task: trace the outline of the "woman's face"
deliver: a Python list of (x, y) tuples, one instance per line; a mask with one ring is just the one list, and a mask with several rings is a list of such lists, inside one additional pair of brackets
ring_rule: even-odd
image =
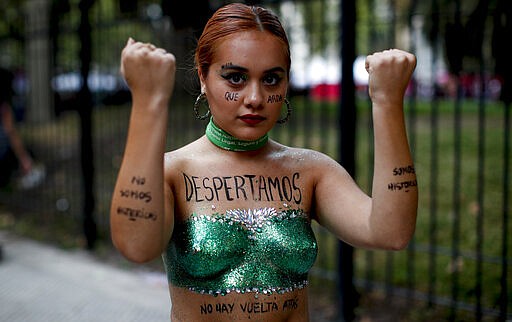
[(273, 126), (280, 116), (288, 85), (288, 74), (284, 44), (278, 38), (267, 32), (255, 31), (248, 31), (234, 34), (225, 38), (216, 49), (208, 75), (203, 75), (199, 71), (202, 91), (206, 94), (214, 122), (221, 128), (237, 138), (244, 140), (255, 140), (267, 133)]

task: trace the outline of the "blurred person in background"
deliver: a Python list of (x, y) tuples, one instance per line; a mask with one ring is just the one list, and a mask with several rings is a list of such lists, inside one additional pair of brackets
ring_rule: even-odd
[(40, 165), (36, 165), (32, 156), (26, 148), (20, 135), (16, 127), (16, 119), (12, 105), (12, 101), (14, 93), (13, 86), (14, 74), (7, 69), (0, 67), (0, 187), (4, 187), (9, 186), (16, 177), (18, 187), (24, 189), (32, 188), (38, 185), (44, 180), (45, 174), (44, 168)]

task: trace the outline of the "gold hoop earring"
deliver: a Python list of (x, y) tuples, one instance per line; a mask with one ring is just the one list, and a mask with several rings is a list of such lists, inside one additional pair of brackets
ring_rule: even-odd
[[(210, 117), (211, 114), (206, 95), (205, 93), (201, 93), (196, 99), (196, 100), (193, 107), (196, 119), (200, 120), (204, 120)], [(202, 115), (199, 114), (199, 108), (202, 104), (206, 104), (207, 111), (206, 114)]]
[(292, 113), (292, 108), (289, 101), (288, 101), (285, 97), (284, 102), (286, 105), (287, 109), (287, 113), (285, 117), (277, 121), (278, 124), (282, 124), (286, 123), (289, 119)]

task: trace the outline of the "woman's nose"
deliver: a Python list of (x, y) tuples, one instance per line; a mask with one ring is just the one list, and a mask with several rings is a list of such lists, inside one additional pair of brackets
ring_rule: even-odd
[(252, 108), (257, 108), (261, 107), (264, 99), (263, 98), (263, 93), (260, 84), (254, 83), (247, 88), (247, 92), (244, 99), (244, 104)]

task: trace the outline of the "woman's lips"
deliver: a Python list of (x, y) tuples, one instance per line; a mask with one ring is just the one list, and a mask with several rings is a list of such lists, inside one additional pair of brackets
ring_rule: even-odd
[(242, 121), (250, 125), (256, 125), (266, 119), (260, 115), (246, 114), (239, 117)]

